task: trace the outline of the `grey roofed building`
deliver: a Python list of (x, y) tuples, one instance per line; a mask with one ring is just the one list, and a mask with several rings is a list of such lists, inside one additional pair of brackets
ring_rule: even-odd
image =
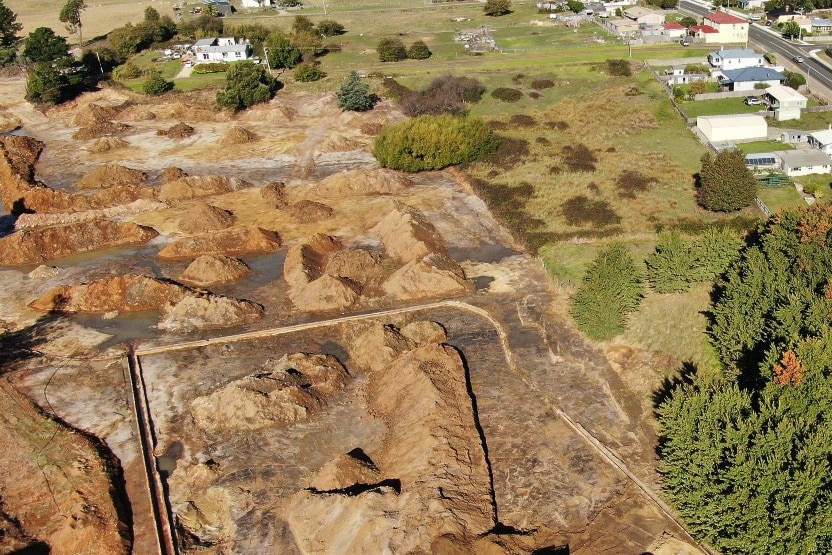
[(764, 67), (750, 67), (741, 69), (729, 70), (723, 70), (722, 73), (727, 79), (733, 82), (751, 82), (772, 81), (776, 80), (782, 82), (786, 80), (786, 76), (779, 72), (773, 69)]

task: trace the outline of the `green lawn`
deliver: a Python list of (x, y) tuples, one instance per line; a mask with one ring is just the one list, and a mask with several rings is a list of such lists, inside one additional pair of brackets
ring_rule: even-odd
[(752, 141), (754, 142), (741, 143), (737, 145), (745, 154), (765, 153), (775, 151), (782, 151), (794, 149), (794, 146), (788, 143), (777, 141)]
[(830, 125), (832, 125), (832, 111), (824, 112), (803, 113), (800, 119), (796, 120), (790, 120), (782, 121), (770, 120), (769, 126), (784, 129), (794, 129), (811, 131), (812, 130), (826, 129)]
[(745, 104), (742, 97), (737, 98), (727, 98), (710, 100), (686, 101), (680, 105), (688, 118), (693, 118), (701, 116), (753, 113), (761, 111), (761, 106), (750, 106)]
[(760, 198), (772, 211), (776, 212), (788, 208), (805, 207), (806, 203), (793, 185), (787, 185), (780, 187), (760, 187), (758, 194)]

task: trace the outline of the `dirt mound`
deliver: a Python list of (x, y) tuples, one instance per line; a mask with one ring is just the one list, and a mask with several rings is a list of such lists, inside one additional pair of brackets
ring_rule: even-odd
[(91, 153), (104, 153), (128, 147), (131, 145), (128, 142), (116, 137), (104, 137), (94, 141), (93, 143), (88, 146), (86, 150)]
[(232, 192), (253, 186), (248, 182), (237, 178), (231, 178), (224, 176), (189, 176), (165, 183), (160, 187), (159, 198), (166, 201), (183, 200)]
[(126, 124), (109, 121), (101, 121), (90, 125), (82, 127), (72, 136), (73, 139), (80, 140), (86, 140), (95, 139), (103, 137), (116, 137), (129, 131), (132, 127)]
[(93, 126), (100, 123), (109, 121), (116, 117), (120, 111), (118, 107), (111, 105), (106, 105), (95, 103), (90, 103), (78, 108), (72, 120), (72, 124), (80, 127)]
[(447, 254), (444, 244), (434, 227), (414, 208), (396, 200), (394, 209), (370, 231), (380, 236), (388, 255), (403, 262), (408, 262), (432, 253)]
[(133, 105), (135, 106), (130, 106), (111, 119), (126, 122), (134, 122), (152, 120), (156, 119), (156, 113), (152, 111), (148, 107), (140, 105)]
[(416, 345), (421, 346), (434, 343), (443, 343), (448, 340), (445, 328), (440, 323), (429, 321), (415, 321), (407, 324), (400, 329), (401, 335), (407, 338)]
[(197, 398), (191, 402), (190, 409), (196, 424), (207, 431), (230, 430), (255, 430), (280, 424), (286, 424), (304, 420), (327, 405), (330, 399), (343, 389), (349, 377), (345, 368), (331, 355), (295, 353), (283, 356), (280, 360), (264, 364), (257, 372), (239, 380), (234, 381), (206, 396)]
[(230, 146), (251, 143), (256, 141), (260, 138), (255, 133), (245, 128), (237, 126), (233, 126), (219, 139), (219, 144), (223, 146)]
[(168, 330), (185, 331), (214, 327), (234, 326), (250, 322), (262, 316), (263, 307), (249, 301), (228, 298), (215, 295), (172, 282), (136, 274), (108, 277), (88, 284), (64, 285), (52, 289), (28, 305), (32, 308), (44, 312), (75, 313), (91, 313), (126, 312), (157, 310), (164, 316), (158, 327)]
[(285, 192), (285, 183), (278, 181), (273, 181), (260, 189), (260, 195), (263, 200), (274, 207), (280, 209), (285, 208), (288, 204)]
[(336, 251), (343, 249), (343, 245), (336, 238), (317, 233), (303, 243), (296, 245), (289, 249), (284, 265), (284, 277), (289, 285), (289, 298), (300, 310), (321, 311), (343, 309), (357, 302), (359, 298), (360, 285), (348, 279), (326, 273), (329, 257)]
[(168, 245), (158, 253), (159, 257), (165, 259), (187, 259), (206, 254), (241, 255), (248, 254), (261, 254), (275, 252), (282, 246), (282, 242), (277, 232), (267, 230), (253, 226), (246, 229), (231, 229), (198, 236), (184, 238)]
[(220, 112), (183, 102), (171, 102), (173, 103), (158, 104), (154, 105), (153, 109), (159, 119), (168, 119), (177, 120), (194, 123), (203, 122), (216, 122), (228, 120), (228, 116)]
[[(325, 465), (310, 481), (312, 486), (293, 495), (284, 512), (299, 553), (328, 553), (338, 550), (353, 553), (375, 553), (387, 550), (394, 553), (475, 553), (471, 550), (438, 551), (434, 549), (445, 538), (454, 548), (470, 544), (488, 533), (496, 523), (489, 470), (468, 391), (465, 369), (458, 353), (451, 346), (429, 345), (409, 352), (398, 358), (383, 371), (372, 374), (367, 395), (371, 412), (388, 427), (378, 449), (372, 451), (352, 450), (363, 464), (342, 456)], [(360, 479), (346, 485), (353, 474)], [(337, 484), (338, 488), (324, 487)]]
[(402, 174), (388, 169), (375, 170), (359, 169), (358, 170), (346, 171), (334, 174), (326, 178), (314, 188), (315, 192), (323, 197), (340, 196), (390, 194), (398, 193), (411, 187), (414, 183)]
[(160, 175), (160, 182), (163, 184), (169, 183), (187, 177), (189, 175), (180, 168), (176, 167), (168, 167), (163, 169)]
[(146, 173), (140, 170), (130, 168), (116, 164), (104, 164), (96, 168), (82, 177), (74, 186), (79, 189), (101, 189), (110, 188), (119, 185), (137, 185), (145, 181), (147, 177)]
[(8, 112), (0, 107), (0, 133), (7, 133), (19, 128), (23, 124), (22, 120), (18, 117)]
[(157, 130), (156, 135), (176, 139), (183, 139), (189, 137), (195, 133), (195, 129), (193, 127), (182, 122), (180, 122), (165, 130)]
[(331, 218), (334, 214), (334, 210), (326, 204), (309, 200), (302, 200), (291, 205), (287, 211), (294, 219), (301, 223), (309, 223), (327, 220)]
[(20, 214), (15, 222), (15, 229), (19, 230), (24, 229), (59, 225), (105, 219), (111, 220), (116, 219), (122, 219), (126, 216), (147, 212), (159, 211), (169, 208), (169, 204), (147, 199), (138, 199), (132, 202), (107, 208), (87, 210), (70, 213), (28, 213)]
[(47, 260), (118, 246), (134, 244), (143, 244), (158, 235), (153, 229), (126, 222), (115, 222), (108, 220), (92, 220), (42, 228), (20, 230), (0, 239), (0, 263), (11, 266), (42, 263)]
[(437, 253), (432, 253), (420, 258), (409, 261), (390, 275), (382, 284), (382, 288), (385, 294), (397, 300), (411, 300), (458, 295), (472, 288), (471, 283), (466, 280), (463, 270), (458, 264), (445, 255)]
[(356, 150), (364, 147), (364, 143), (357, 141), (339, 133), (332, 133), (320, 144), (320, 151), (325, 153), (334, 152), (346, 152)]
[(384, 325), (380, 323), (374, 323), (365, 331), (349, 342), (350, 359), (361, 368), (374, 372), (380, 371), (394, 360), (415, 347), (415, 343), (405, 336), (393, 325)]
[(180, 282), (199, 287), (207, 287), (239, 281), (251, 273), (248, 266), (238, 259), (219, 255), (202, 255), (193, 261), (179, 277)]
[(236, 218), (233, 213), (215, 206), (204, 203), (198, 203), (197, 205), (190, 208), (179, 223), (180, 230), (186, 233), (202, 233), (216, 230), (225, 229), (232, 226), (235, 222)]
[(139, 199), (154, 199), (157, 189), (133, 185), (119, 185), (95, 194), (73, 194), (52, 189), (34, 179), (34, 166), (44, 146), (40, 141), (27, 137), (10, 136), (0, 138), (0, 195), (5, 209), (15, 215), (31, 212), (40, 213), (69, 213), (106, 208), (130, 203)]
[(381, 269), (380, 256), (363, 249), (343, 249), (335, 252), (328, 258), (325, 273), (335, 276), (341, 277), (364, 286), (377, 276)]

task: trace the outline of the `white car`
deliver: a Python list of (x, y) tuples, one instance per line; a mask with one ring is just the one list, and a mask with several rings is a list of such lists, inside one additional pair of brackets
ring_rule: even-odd
[(795, 56), (792, 58), (794, 62), (800, 64), (800, 63), (804, 63), (804, 58), (801, 56)]

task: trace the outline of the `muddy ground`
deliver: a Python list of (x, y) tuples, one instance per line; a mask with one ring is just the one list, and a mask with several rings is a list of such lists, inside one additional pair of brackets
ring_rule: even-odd
[[(43, 542), (57, 553), (114, 553), (112, 545), (136, 553), (153, 553), (152, 521), (126, 377), (125, 344), (132, 341), (139, 349), (160, 461), (183, 551), (205, 553), (297, 553), (366, 552), (527, 553), (547, 547), (558, 553), (690, 553), (699, 552), (648, 493), (657, 491), (654, 424), (644, 392), (628, 389), (629, 369), (608, 363), (601, 350), (585, 341), (561, 315), (566, 298), (552, 287), (539, 262), (523, 252), (453, 170), (415, 175), (407, 186), (385, 194), (321, 188), (320, 181), (345, 170), (378, 169), (370, 153), (374, 128), (403, 116), (385, 102), (367, 114), (340, 113), (332, 96), (279, 94), (273, 102), (237, 116), (215, 112), (210, 97), (193, 94), (150, 100), (124, 91), (102, 91), (44, 113), (21, 101), (20, 83), (4, 83), (0, 89), (1, 121), (46, 144), (35, 175), (50, 187), (70, 191), (81, 177), (105, 163), (115, 163), (147, 172), (146, 187), (158, 187), (164, 168), (176, 167), (191, 175), (218, 175), (243, 179), (252, 186), (197, 199), (177, 199), (163, 208), (115, 217), (154, 228), (160, 235), (145, 245), (97, 251), (35, 265), (0, 269), (1, 318), (16, 349), (3, 360), (4, 433), (27, 438), (0, 454), (0, 514), (8, 532), (0, 540), (0, 552)], [(235, 230), (255, 226), (278, 232), (284, 246), (272, 253), (239, 257), (253, 272), (240, 281), (210, 288), (212, 293), (254, 301), (265, 308), (261, 319), (248, 325), (183, 332), (159, 330), (159, 312), (62, 315), (38, 313), (26, 305), (53, 287), (131, 273), (176, 280), (192, 260), (159, 259), (158, 250), (189, 234), (181, 229), (198, 202), (233, 213)], [(337, 236), (346, 246), (383, 254), (382, 240), (373, 229), (399, 202), (415, 208), (434, 226), (437, 239), (471, 284), (450, 299), (470, 305), (419, 305), (443, 301), (428, 290), (399, 303), (386, 295), (369, 295), (340, 311), (304, 312), (293, 306), (282, 270), (287, 250), (317, 232)], [(24, 494), (10, 487), (8, 470), (26, 464), (56, 469), (66, 480), (27, 487), (36, 500), (50, 488), (74, 492), (78, 460), (87, 460), (88, 492), (64, 499), (75, 527), (23, 514)], [(412, 341), (376, 367), (357, 338), (368, 330), (430, 321), (445, 329), (444, 347)], [(283, 356), (294, 353), (332, 354), (349, 378), (325, 386), (276, 368)], [(228, 418), (220, 429), (195, 408), (228, 391), (245, 392), (233, 400), (259, 424), (248, 426)], [(314, 222), (264, 200), (259, 189), (275, 180), (285, 182), (285, 205), (314, 200), (332, 210)], [(249, 384), (270, 372), (280, 392), (254, 390), (292, 409), (277, 413), (246, 393)], [(178, 343), (282, 328), (312, 323), (301, 330), (178, 349)], [(59, 445), (74, 428), (90, 436), (72, 451), (42, 447)], [(183, 122), (195, 130), (181, 140), (157, 134)], [(59, 430), (54, 436), (19, 429), (24, 415), (41, 427)], [(89, 131), (79, 140), (73, 135), (106, 121), (127, 125)], [(34, 404), (15, 411), (14, 396)], [(235, 126), (250, 131), (235, 143)], [(116, 460), (120, 472), (100, 473)], [(367, 543), (354, 543), (355, 530)], [(376, 311), (403, 310), (379, 317)]]

